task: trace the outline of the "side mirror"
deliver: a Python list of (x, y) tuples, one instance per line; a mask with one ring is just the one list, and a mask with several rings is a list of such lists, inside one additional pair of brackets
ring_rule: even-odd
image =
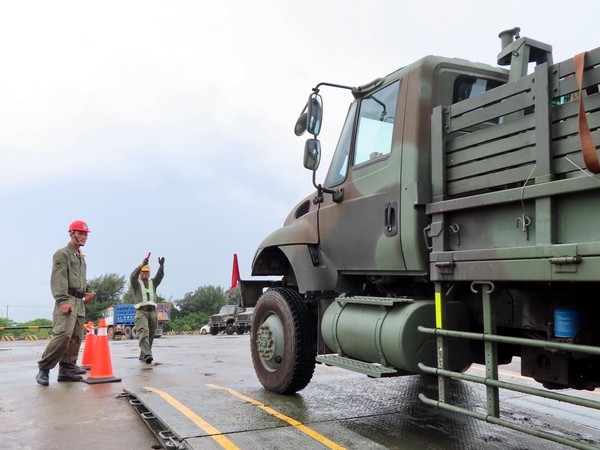
[(320, 163), (321, 151), (320, 141), (317, 139), (308, 139), (305, 144), (304, 153), (304, 167), (312, 171), (316, 171), (318, 168)]
[[(307, 113), (303, 112), (298, 119), (296, 123), (294, 128), (294, 132), (296, 136), (301, 136), (306, 131), (307, 125)], [(305, 109), (306, 111), (306, 106)]]
[(307, 117), (306, 128), (309, 133), (315, 136), (317, 136), (320, 132), (322, 121), (323, 112), (322, 99), (320, 95), (313, 92), (309, 97), (307, 105)]

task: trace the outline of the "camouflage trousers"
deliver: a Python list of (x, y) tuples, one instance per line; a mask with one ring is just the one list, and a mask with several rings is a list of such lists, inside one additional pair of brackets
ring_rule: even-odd
[(38, 368), (49, 370), (59, 364), (59, 372), (67, 372), (75, 367), (79, 352), (83, 333), (84, 315), (84, 306), (81, 299), (70, 298), (74, 309), (67, 315), (63, 314), (57, 305), (54, 309), (53, 316), (53, 325), (51, 338), (41, 358), (38, 362)]
[(135, 326), (138, 336), (140, 352), (140, 358), (143, 358), (149, 355), (152, 355), (152, 346), (157, 325), (157, 317), (156, 310), (149, 311), (137, 309), (136, 311), (135, 322)]

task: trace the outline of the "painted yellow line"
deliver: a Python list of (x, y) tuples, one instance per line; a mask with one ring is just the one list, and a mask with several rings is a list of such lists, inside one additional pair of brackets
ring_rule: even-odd
[(229, 450), (240, 449), (223, 435), (219, 430), (208, 423), (186, 406), (167, 393), (151, 387), (145, 387), (145, 389), (158, 395), (165, 400), (183, 414), (200, 428), (208, 434), (224, 448)]
[(285, 415), (262, 403), (244, 395), (232, 389), (222, 387), (212, 384), (206, 384), (210, 387), (227, 391), (232, 395), (248, 402), (260, 408), (266, 412), (284, 421), (331, 449), (341, 450), (345, 450), (345, 447), (341, 446), (292, 418)]

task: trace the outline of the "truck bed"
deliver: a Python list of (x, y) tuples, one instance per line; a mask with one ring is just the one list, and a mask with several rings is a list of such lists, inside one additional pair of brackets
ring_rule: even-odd
[[(432, 280), (533, 280), (596, 281), (600, 268), (600, 239), (597, 229), (600, 218), (600, 179), (587, 171), (583, 156), (578, 114), (580, 103), (573, 59), (549, 66), (545, 63), (536, 66), (535, 72), (476, 97), (447, 107), (436, 107), (432, 117), (432, 202), (426, 209), (432, 220), (428, 233), (431, 243), (430, 267)], [(600, 47), (586, 53), (582, 87), (585, 116), (594, 143), (600, 143)]]

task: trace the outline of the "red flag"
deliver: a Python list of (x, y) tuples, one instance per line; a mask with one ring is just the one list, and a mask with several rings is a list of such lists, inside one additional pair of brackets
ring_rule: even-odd
[(240, 276), (238, 263), (237, 254), (234, 254), (233, 259), (232, 279), (231, 284), (231, 289), (232, 289), (236, 288), (240, 279)]

